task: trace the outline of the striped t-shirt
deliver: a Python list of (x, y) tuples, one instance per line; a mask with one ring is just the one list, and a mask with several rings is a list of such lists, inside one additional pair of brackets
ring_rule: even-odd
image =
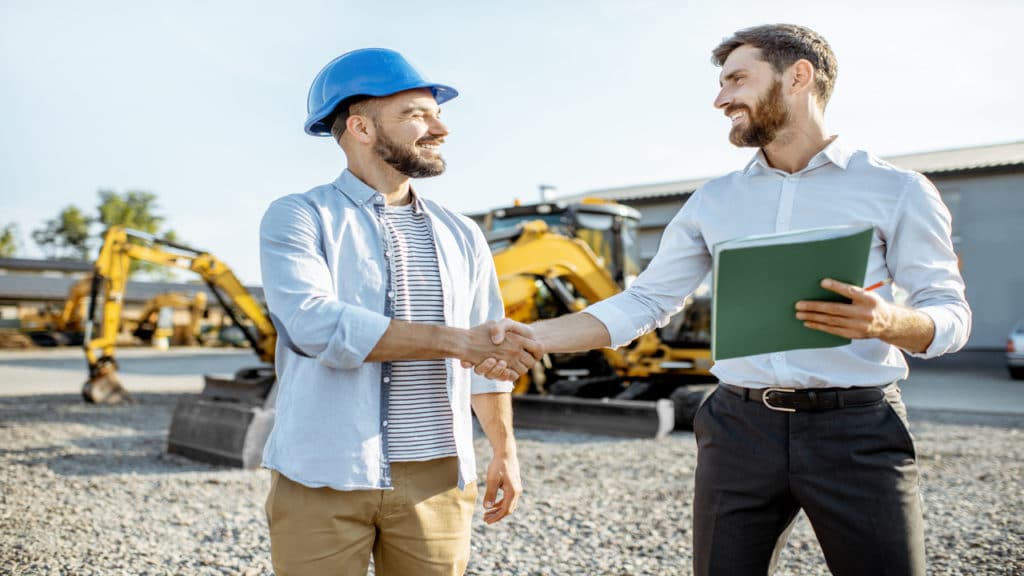
[[(393, 461), (420, 461), (456, 455), (453, 431), (453, 418), (447, 391), (447, 371), (444, 359), (392, 362), (387, 425), (389, 459)], [(385, 211), (391, 256), (390, 260), (394, 297), (394, 319), (431, 324), (445, 324), (438, 262), (430, 229), (424, 215), (413, 210), (413, 204), (402, 206), (386, 206)]]

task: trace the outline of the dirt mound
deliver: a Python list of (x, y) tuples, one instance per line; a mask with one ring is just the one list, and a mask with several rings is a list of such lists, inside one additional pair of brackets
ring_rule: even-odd
[(16, 330), (0, 329), (0, 349), (25, 349), (34, 347), (32, 340), (27, 336)]

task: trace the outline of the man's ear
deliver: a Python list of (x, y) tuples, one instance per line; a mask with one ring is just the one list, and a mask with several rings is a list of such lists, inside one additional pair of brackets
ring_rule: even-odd
[(369, 144), (372, 139), (372, 127), (368, 117), (356, 114), (348, 116), (346, 123), (346, 133), (349, 134), (359, 142), (365, 144)]
[(787, 73), (786, 89), (795, 94), (808, 89), (814, 90), (814, 66), (807, 59), (800, 59), (791, 65)]

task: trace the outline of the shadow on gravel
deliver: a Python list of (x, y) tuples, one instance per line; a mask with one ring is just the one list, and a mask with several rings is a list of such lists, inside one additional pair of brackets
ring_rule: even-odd
[(948, 424), (989, 427), (1011, 429), (1024, 429), (1024, 414), (954, 411), (931, 409), (908, 408), (908, 414), (912, 424), (916, 421), (925, 421), (938, 424)]
[(1006, 365), (1005, 350), (983, 349), (981, 350), (965, 350), (935, 358), (923, 359), (911, 356), (905, 356), (912, 374), (917, 370), (940, 370), (944, 372), (958, 372), (968, 374), (981, 374), (996, 375), (1008, 379)]
[(172, 474), (192, 472), (207, 472), (228, 469), (204, 464), (162, 452), (165, 444), (160, 443), (159, 447), (151, 451), (135, 453), (113, 452), (78, 453), (63, 453), (62, 447), (56, 447), (50, 456), (20, 460), (19, 463), (27, 466), (40, 465), (45, 466), (58, 475), (66, 477), (89, 476), (104, 476), (128, 474), (139, 475), (149, 475)]
[[(0, 458), (6, 465), (45, 466), (60, 476), (95, 476), (129, 474), (170, 474), (186, 472), (201, 472), (228, 469), (200, 463), (166, 453), (166, 442), (171, 414), (180, 394), (143, 394), (136, 396), (137, 404), (122, 406), (101, 406), (85, 404), (79, 395), (58, 395), (0, 398), (0, 430), (24, 426), (40, 432), (39, 441), (44, 444), (13, 450), (0, 448)], [(46, 434), (48, 425), (65, 426), (69, 424), (81, 426), (81, 433), (72, 437), (65, 435), (50, 437)]]
[(181, 393), (145, 393), (133, 395), (136, 403), (116, 406), (87, 404), (79, 394), (59, 394), (20, 396), (0, 396), (0, 426), (14, 422), (53, 422), (78, 423), (101, 426), (112, 424), (119, 426), (128, 425), (142, 429), (152, 428), (155, 424), (152, 417), (165, 412), (168, 419)]

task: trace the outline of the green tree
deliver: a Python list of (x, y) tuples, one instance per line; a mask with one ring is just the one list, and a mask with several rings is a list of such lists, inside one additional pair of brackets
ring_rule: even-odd
[[(163, 228), (165, 218), (157, 213), (158, 202), (156, 194), (146, 191), (127, 191), (122, 194), (109, 190), (99, 190), (98, 221), (106, 229), (112, 226), (120, 226), (143, 232), (175, 242), (178, 238), (173, 230)], [(130, 274), (139, 271), (164, 279), (169, 279), (175, 276), (173, 269), (145, 262), (132, 261)]]
[(16, 223), (10, 223), (0, 229), (0, 257), (13, 257), (18, 252), (19, 246), (19, 231)]
[(32, 237), (37, 244), (49, 258), (85, 260), (89, 260), (91, 243), (90, 232), (90, 226), (94, 220), (77, 207), (73, 205), (69, 205), (61, 211), (57, 217), (47, 221), (43, 228), (32, 231)]
[(151, 234), (158, 235), (165, 219), (156, 213), (157, 205), (157, 196), (151, 192), (143, 191), (127, 191), (122, 195), (110, 190), (100, 190), (98, 193), (100, 201), (98, 206), (99, 222), (106, 228), (116, 225), (137, 230)]

